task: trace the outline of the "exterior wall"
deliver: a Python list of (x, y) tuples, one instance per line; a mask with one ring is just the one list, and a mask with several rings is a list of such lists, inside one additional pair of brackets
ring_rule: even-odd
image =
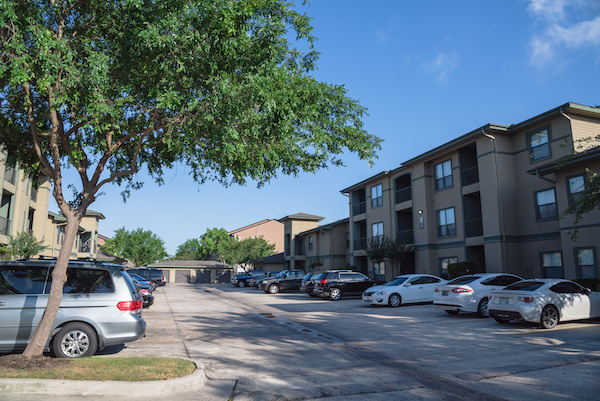
[(257, 238), (262, 236), (268, 243), (275, 245), (275, 253), (280, 253), (284, 251), (284, 224), (276, 220), (265, 220), (251, 225), (234, 230), (228, 233), (231, 235), (237, 237), (241, 240), (249, 238)]
[[(98, 244), (98, 234), (99, 220), (105, 218), (100, 213), (89, 211), (81, 221), (79, 231), (73, 248), (71, 254), (71, 259), (96, 259), (99, 251)], [(59, 227), (66, 225), (66, 219), (61, 215), (53, 213), (46, 213), (45, 233), (43, 238), (46, 249), (40, 253), (41, 256), (54, 257), (58, 257), (62, 244), (62, 239), (58, 238)]]
[[(600, 168), (600, 160), (577, 167), (563, 168), (557, 171), (547, 169), (543, 174), (535, 174), (539, 168), (572, 156), (582, 138), (597, 137), (600, 133), (600, 112), (593, 109), (581, 112), (576, 104), (571, 113), (556, 109), (516, 125), (509, 126), (489, 125), (441, 146), (406, 163), (393, 172), (384, 172), (342, 191), (349, 194), (351, 251), (350, 258), (354, 265), (367, 265), (366, 273), (372, 276), (378, 273), (371, 262), (365, 263), (365, 252), (356, 240), (361, 234), (359, 228), (371, 239), (373, 223), (383, 222), (383, 233), (391, 239), (404, 232), (412, 220), (412, 237), (415, 248), (415, 271), (441, 275), (441, 262), (450, 258), (457, 261), (477, 260), (481, 271), (514, 273), (529, 277), (545, 276), (546, 272), (542, 265), (542, 254), (561, 252), (565, 278), (578, 278), (583, 274), (578, 267), (577, 253), (580, 248), (594, 251), (596, 277), (600, 276), (598, 253), (600, 249), (600, 212), (589, 213), (580, 225), (580, 235), (576, 243), (571, 242), (572, 216), (560, 217), (568, 207), (567, 178), (579, 174), (589, 167), (596, 171)], [(540, 218), (536, 199), (538, 191), (554, 190), (558, 216), (551, 218)], [(531, 155), (530, 145), (531, 134), (544, 129), (549, 133), (549, 156), (535, 160)], [(453, 207), (455, 220), (455, 234), (439, 237), (439, 211)], [(442, 189), (436, 189), (436, 165), (450, 160), (452, 185)], [(402, 180), (410, 184), (411, 198), (396, 202), (394, 195), (394, 186), (398, 178), (410, 174), (410, 180)], [(371, 208), (371, 187), (379, 184), (383, 187), (383, 204)], [(479, 178), (476, 182), (464, 174), (470, 159), (474, 159)], [(361, 198), (361, 190), (366, 194), (366, 211), (357, 213), (356, 200)], [(392, 266), (385, 265), (385, 279), (395, 276)], [(473, 231), (473, 222), (480, 224), (480, 229)]]
[[(337, 224), (328, 225), (318, 229), (311, 230), (301, 234), (304, 236), (306, 244), (306, 271), (324, 271), (334, 269), (343, 269), (350, 265), (349, 252), (349, 248), (347, 245), (347, 236), (349, 227), (347, 219)], [(312, 267), (309, 262), (312, 258), (322, 261), (323, 265), (321, 266)], [(313, 249), (311, 250), (308, 245), (311, 237), (313, 238)]]
[(307, 271), (308, 269), (306, 262), (306, 245), (304, 236), (299, 234), (317, 227), (319, 222), (323, 219), (322, 217), (303, 214), (291, 215), (279, 220), (284, 224), (284, 249), (285, 269), (293, 269)]

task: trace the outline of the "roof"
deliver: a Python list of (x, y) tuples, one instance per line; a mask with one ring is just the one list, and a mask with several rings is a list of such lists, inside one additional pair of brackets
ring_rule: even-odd
[(325, 224), (309, 230), (300, 233), (297, 235), (305, 235), (314, 232), (318, 232), (324, 230), (330, 230), (334, 227), (343, 224), (348, 224), (349, 220), (349, 218), (344, 218), (331, 223)]
[(279, 222), (279, 221), (272, 219), (265, 219), (258, 222), (239, 228), (236, 229), (228, 232), (229, 235), (233, 235), (238, 232), (246, 230), (250, 228), (256, 227), (270, 222)]
[(218, 261), (206, 260), (170, 260), (149, 264), (148, 267), (157, 268), (212, 268), (216, 269), (221, 268), (232, 268), (232, 267), (224, 263)]
[(269, 263), (276, 264), (280, 264), (285, 262), (284, 253), (279, 253), (274, 255), (273, 255), (251, 261), (251, 263), (260, 263), (271, 264)]
[(553, 173), (565, 167), (577, 166), (591, 161), (600, 162), (600, 146), (586, 151), (566, 156), (558, 160), (553, 161), (534, 168), (526, 171), (530, 174), (534, 175), (538, 174), (542, 176)]
[(290, 215), (284, 217), (280, 219), (278, 219), (279, 222), (283, 222), (287, 220), (299, 220), (316, 221), (320, 221), (324, 219), (324, 217), (302, 213), (298, 213)]

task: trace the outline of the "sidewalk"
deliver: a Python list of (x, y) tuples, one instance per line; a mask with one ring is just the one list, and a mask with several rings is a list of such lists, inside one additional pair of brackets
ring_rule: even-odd
[(155, 290), (155, 303), (147, 310), (143, 310), (147, 326), (145, 337), (135, 342), (106, 348), (97, 355), (105, 357), (166, 357), (192, 360), (197, 366), (196, 371), (187, 376), (168, 380), (137, 382), (53, 380), (31, 379), (10, 379), (0, 378), (0, 400), (6, 400), (26, 396), (44, 396), (44, 400), (56, 397), (106, 397), (112, 400), (125, 399), (130, 400), (132, 394), (141, 395), (144, 399), (163, 398), (172, 399), (176, 397), (181, 401), (188, 399), (212, 401), (228, 399), (235, 384), (235, 380), (211, 380), (206, 377), (203, 363), (189, 357), (184, 339), (180, 332), (177, 322), (169, 303), (169, 291), (176, 291), (176, 286), (168, 285)]

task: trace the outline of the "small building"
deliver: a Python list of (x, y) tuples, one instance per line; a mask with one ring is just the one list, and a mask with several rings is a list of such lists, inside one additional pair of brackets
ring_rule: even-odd
[(162, 269), (168, 283), (229, 283), (233, 271), (233, 267), (217, 261), (205, 260), (170, 260), (151, 264), (147, 267)]
[(284, 253), (282, 252), (277, 254), (258, 259), (251, 261), (255, 269), (263, 270), (266, 272), (276, 272), (280, 271), (285, 270), (285, 262)]
[(270, 219), (266, 219), (228, 232), (229, 236), (241, 240), (252, 238), (258, 238), (262, 237), (267, 243), (275, 245), (275, 252), (279, 253), (284, 251), (284, 224), (277, 220)]

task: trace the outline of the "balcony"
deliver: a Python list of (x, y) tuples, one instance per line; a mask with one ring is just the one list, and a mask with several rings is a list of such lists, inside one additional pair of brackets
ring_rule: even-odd
[(471, 167), (463, 169), (461, 172), (462, 186), (466, 186), (477, 183), (479, 182), (478, 167), (477, 165)]
[(353, 212), (353, 216), (366, 213), (366, 202), (359, 202), (361, 203), (354, 204), (352, 208)]
[(89, 253), (90, 251), (90, 241), (86, 241), (79, 244), (79, 247), (78, 252), (81, 253)]
[(363, 250), (367, 248), (367, 238), (365, 237), (363, 238), (359, 238), (354, 240), (354, 251), (361, 250)]
[(465, 237), (475, 237), (482, 236), (483, 234), (483, 230), (482, 219), (480, 218), (476, 218), (478, 219), (465, 220)]
[(6, 217), (0, 217), (0, 234), (7, 235), (9, 234), (10, 228), (10, 223), (11, 223), (10, 219), (4, 218)]
[(410, 244), (414, 243), (414, 240), (413, 229), (408, 229), (410, 230), (401, 230), (397, 231), (396, 236), (397, 241), (402, 242), (400, 243)]
[(396, 204), (408, 201), (410, 201), (412, 197), (411, 194), (411, 186), (399, 189), (398, 188), (395, 192), (395, 202)]
[(14, 185), (16, 181), (16, 170), (13, 166), (6, 165), (5, 170), (4, 177), (5, 181), (6, 181)]

